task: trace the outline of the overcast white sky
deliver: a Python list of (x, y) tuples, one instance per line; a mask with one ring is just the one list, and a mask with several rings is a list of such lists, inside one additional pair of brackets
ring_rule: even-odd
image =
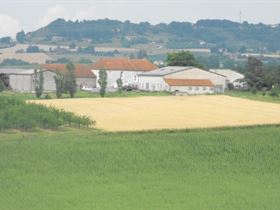
[(271, 24), (280, 23), (280, 0), (189, 0), (79, 0), (0, 0), (0, 37), (9, 35), (14, 36), (16, 32), (22, 29), (28, 32), (43, 26), (58, 18), (62, 18), (75, 20), (108, 18), (122, 20), (128, 20), (135, 22), (148, 21), (155, 24), (162, 22), (168, 23), (172, 21), (184, 21), (195, 22), (199, 19), (226, 19), (239, 21), (240, 11), (242, 12), (242, 20), (254, 23), (262, 22)]

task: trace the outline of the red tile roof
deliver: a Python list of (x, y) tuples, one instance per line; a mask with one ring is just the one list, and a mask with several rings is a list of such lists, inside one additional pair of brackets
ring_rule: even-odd
[(206, 79), (168, 79), (166, 78), (164, 79), (166, 83), (170, 86), (201, 86), (214, 87), (214, 85), (210, 80)]
[(157, 69), (158, 67), (149, 61), (145, 59), (139, 59), (119, 58), (105, 58), (107, 59), (102, 59), (100, 60), (96, 63), (92, 65), (92, 68), (96, 70), (102, 70), (100, 69), (109, 70), (114, 70), (133, 71), (149, 71)]
[[(75, 74), (77, 78), (96, 78), (96, 75), (91, 71), (91, 67), (86, 65), (81, 64), (77, 64), (76, 66), (75, 64)], [(60, 72), (58, 73), (65, 74), (67, 72), (66, 65), (67, 64), (45, 64), (41, 65), (41, 67), (42, 69), (51, 71), (56, 72)]]

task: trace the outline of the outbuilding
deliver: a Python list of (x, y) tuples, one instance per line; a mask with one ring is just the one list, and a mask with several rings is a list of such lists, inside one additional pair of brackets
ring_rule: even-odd
[[(0, 70), (0, 75), (4, 80), (5, 85), (10, 89), (17, 92), (24, 92), (29, 93), (34, 92), (34, 79), (35, 69), (30, 69), (26, 70), (22, 69), (15, 70), (10, 70), (12, 71), (6, 70)], [(41, 66), (41, 68), (37, 71), (43, 71), (44, 83), (44, 91), (48, 92), (52, 92), (56, 90), (56, 86), (54, 76), (58, 73), (65, 75), (67, 71), (66, 64), (46, 64)], [(87, 86), (92, 88), (96, 87), (96, 77), (89, 67), (84, 65), (75, 65), (75, 70), (76, 82), (78, 87)]]
[(140, 74), (139, 75), (139, 80), (138, 87), (140, 90), (151, 91), (158, 91), (181, 92), (185, 92), (189, 94), (194, 94), (217, 93), (222, 93), (227, 89), (227, 85), (228, 81), (226, 77), (216, 73), (211, 72), (201, 69), (194, 67), (169, 66), (162, 68), (156, 70)]

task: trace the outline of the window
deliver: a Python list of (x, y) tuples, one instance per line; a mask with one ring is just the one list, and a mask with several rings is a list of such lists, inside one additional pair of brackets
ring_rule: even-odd
[(188, 89), (191, 91), (192, 89), (191, 85)]
[(203, 87), (204, 92), (206, 89), (206, 87)]
[(199, 90), (199, 87), (196, 87), (196, 90)]

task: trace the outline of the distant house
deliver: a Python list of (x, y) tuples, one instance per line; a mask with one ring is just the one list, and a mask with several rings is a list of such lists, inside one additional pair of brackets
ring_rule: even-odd
[(248, 87), (247, 82), (244, 81), (245, 75), (242, 74), (238, 72), (234, 71), (230, 69), (210, 69), (211, 72), (219, 74), (225, 76), (228, 80), (230, 84), (232, 84), (235, 89), (246, 89)]
[(139, 73), (139, 78), (138, 87), (140, 90), (151, 91), (157, 91), (180, 92), (184, 92), (188, 94), (196, 94), (219, 93), (223, 93), (227, 88), (227, 84), (228, 82), (226, 77), (212, 72), (207, 71), (194, 67), (187, 67), (171, 66), (161, 68), (156, 70), (140, 74)]
[[(0, 72), (1, 77), (5, 79), (5, 85), (14, 91), (19, 92), (24, 92), (29, 93), (34, 92), (34, 69), (30, 69), (26, 70), (22, 69), (16, 69), (12, 70), (6, 69), (2, 69)], [(66, 64), (46, 64), (42, 65), (40, 71), (43, 71), (44, 81), (44, 91), (49, 92), (55, 91), (56, 89), (54, 78), (57, 72), (61, 73), (62, 75), (66, 75)], [(75, 65), (75, 71), (77, 86), (80, 87), (84, 86), (95, 87), (96, 85), (96, 78), (92, 71), (91, 71), (89, 67), (82, 65)]]
[[(149, 61), (145, 59), (139, 59), (119, 58), (105, 58), (107, 59), (102, 59), (100, 60), (96, 63), (92, 65), (92, 69), (97, 78), (98, 82), (99, 72), (101, 70), (105, 70), (107, 73), (107, 88), (112, 89), (116, 89), (117, 85), (116, 81), (120, 78), (122, 79), (123, 85), (137, 86), (138, 82), (138, 75), (142, 73), (157, 69), (158, 67)], [(99, 88), (99, 86), (97, 82), (97, 87)]]

